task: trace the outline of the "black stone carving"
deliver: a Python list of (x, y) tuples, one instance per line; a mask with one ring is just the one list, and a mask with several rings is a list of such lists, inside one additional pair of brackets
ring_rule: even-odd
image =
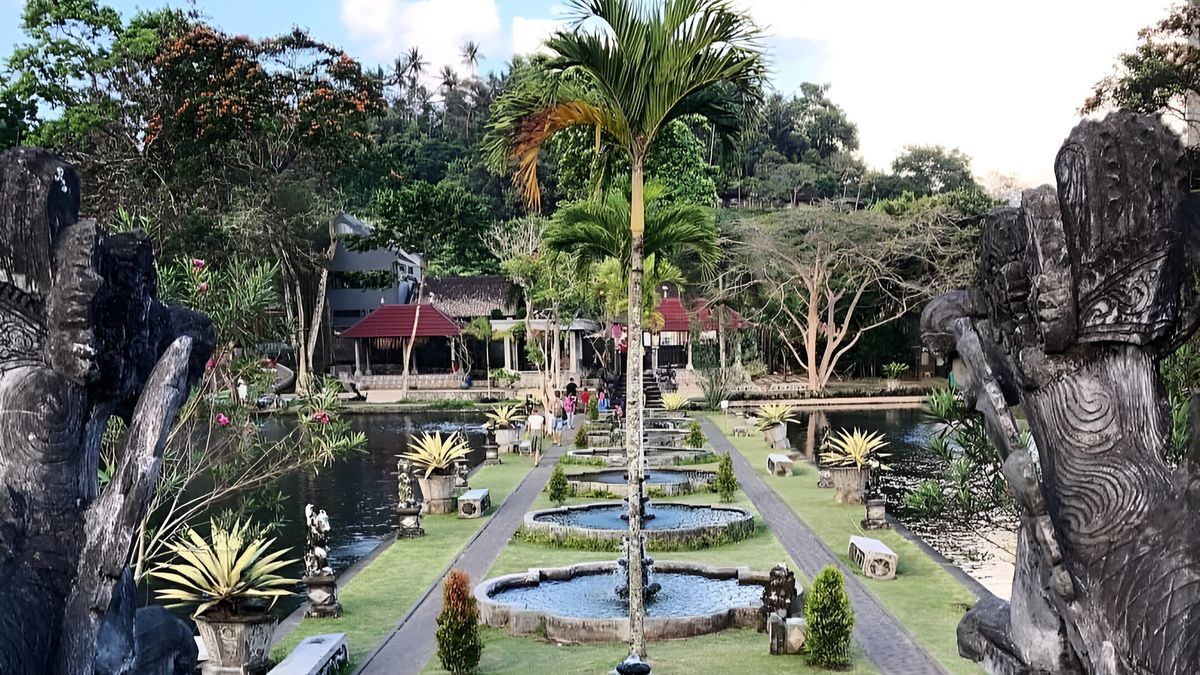
[[(155, 299), (156, 281), (149, 241), (143, 234), (109, 235), (93, 221), (77, 221), (80, 183), (71, 167), (43, 150), (18, 149), (0, 153), (0, 412), (0, 579), (0, 671), (7, 674), (78, 673), (188, 673), (194, 668), (195, 650), (186, 627), (157, 611), (135, 611), (134, 588), (126, 563), (157, 479), (167, 432), (192, 383), (199, 377), (215, 341), (210, 323), (197, 314), (164, 306)], [(111, 483), (100, 493), (97, 477), (101, 436), (112, 414), (131, 421), (127, 441)]]
[[(1200, 311), (1200, 201), (1188, 192), (1179, 140), (1155, 118), (1117, 112), (1102, 121), (1084, 121), (1072, 132), (1056, 158), (1057, 187), (1026, 191), (1021, 207), (993, 210), (984, 224), (978, 273), (974, 287), (937, 298), (923, 312), (922, 329), (927, 346), (962, 360), (962, 393), (986, 418), (988, 434), (1002, 455), (1004, 472), (1022, 512), (1012, 603), (980, 602), (958, 626), (960, 652), (996, 673), (1052, 672), (1181, 674), (1200, 672), (1200, 474), (1188, 467), (1172, 468), (1164, 459), (1171, 424), (1156, 364), (1195, 332)], [(1024, 404), (1037, 454), (1023, 446), (1008, 406)]]

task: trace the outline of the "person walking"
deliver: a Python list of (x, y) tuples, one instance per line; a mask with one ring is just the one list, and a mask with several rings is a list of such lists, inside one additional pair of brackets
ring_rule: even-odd
[(552, 411), (552, 432), (554, 447), (561, 445), (562, 431), (566, 423), (566, 414), (562, 398), (560, 398), (559, 394), (556, 390)]
[(583, 388), (579, 393), (580, 402), (580, 406), (582, 410), (586, 413), (591, 399), (591, 392), (588, 388)]
[(542, 441), (545, 431), (545, 418), (539, 408), (527, 418), (527, 427), (529, 431), (529, 438), (531, 451), (534, 457), (534, 465), (537, 466), (540, 460), (540, 456)]
[(525, 400), (524, 405), (524, 409), (526, 417), (531, 416), (534, 412), (535, 408), (535, 404), (531, 394), (527, 394)]
[(576, 395), (574, 394), (568, 393), (563, 400), (563, 404), (567, 428), (574, 429), (574, 420), (576, 408)]
[(573, 396), (577, 395), (577, 386), (573, 377), (571, 377), (566, 387), (566, 396)]

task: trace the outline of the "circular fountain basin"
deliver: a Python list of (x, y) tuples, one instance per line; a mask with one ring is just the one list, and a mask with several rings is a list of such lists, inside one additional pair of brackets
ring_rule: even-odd
[[(701, 548), (735, 542), (753, 535), (755, 528), (753, 515), (741, 508), (667, 503), (647, 504), (647, 519), (643, 525), (647, 549), (662, 551)], [(615, 548), (627, 533), (627, 521), (621, 517), (627, 513), (627, 506), (617, 501), (531, 511), (524, 516), (523, 531), (537, 540), (545, 540), (568, 547), (596, 550), (599, 542), (611, 542)]]
[[(594, 643), (627, 641), (629, 637), (627, 604), (616, 596), (619, 568), (615, 562), (599, 562), (547, 569), (531, 569), (528, 573), (508, 575), (486, 580), (474, 590), (482, 622), (491, 627), (507, 627), (512, 635), (543, 634), (553, 641)], [(712, 567), (696, 563), (656, 562), (651, 571), (651, 581), (663, 586), (647, 605), (646, 634), (647, 639), (668, 639), (692, 637), (735, 627), (756, 626), (767, 573), (755, 573), (744, 567)]]
[[(695, 463), (699, 460), (711, 457), (712, 462), (716, 462), (718, 458), (710, 448), (681, 448), (658, 446), (645, 448), (645, 453), (648, 465), (652, 467), (668, 467), (686, 463)], [(624, 467), (628, 462), (623, 448), (600, 447), (593, 448), (573, 450), (568, 453), (570, 457), (583, 460), (600, 460), (612, 467)]]
[[(715, 472), (677, 469), (653, 469), (646, 472), (645, 482), (647, 489), (655, 490), (667, 496), (674, 496), (709, 489), (715, 479)], [(568, 475), (568, 480), (575, 494), (585, 494), (595, 492), (605, 492), (623, 497), (628, 495), (629, 490), (625, 471), (620, 469), (608, 469)]]

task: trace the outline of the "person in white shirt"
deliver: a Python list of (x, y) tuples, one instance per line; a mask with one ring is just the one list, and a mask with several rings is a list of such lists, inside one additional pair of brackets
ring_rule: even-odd
[(545, 419), (539, 407), (528, 418), (528, 428), (530, 437), (531, 451), (533, 452), (536, 466), (540, 459), (540, 454), (542, 439), (544, 435)]

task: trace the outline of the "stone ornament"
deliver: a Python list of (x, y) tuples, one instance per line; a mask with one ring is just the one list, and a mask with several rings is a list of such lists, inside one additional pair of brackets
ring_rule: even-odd
[[(160, 607), (137, 609), (136, 588), (126, 563), (157, 484), (165, 441), (181, 404), (202, 373), (215, 341), (211, 323), (200, 314), (165, 306), (157, 300), (157, 278), (149, 239), (143, 232), (111, 235), (93, 220), (79, 221), (79, 179), (72, 168), (45, 150), (15, 149), (0, 153), (0, 410), (4, 411), (0, 437), (0, 575), (6, 582), (0, 586), (0, 671), (8, 675), (59, 673), (189, 672), (197, 657), (189, 629)], [(97, 478), (101, 433), (113, 414), (131, 423), (111, 484), (101, 492)]]
[[(1021, 515), (1012, 602), (982, 601), (966, 615), (958, 630), (960, 652), (995, 673), (1025, 672), (1194, 674), (1200, 664), (1200, 535), (1200, 474), (1186, 465), (1174, 469), (1163, 459), (1172, 428), (1157, 364), (1193, 335), (1200, 320), (1200, 199), (1188, 190), (1188, 169), (1177, 137), (1156, 118), (1116, 112), (1101, 121), (1085, 120), (1072, 131), (1055, 160), (1057, 186), (1025, 191), (1020, 207), (992, 210), (983, 225), (978, 273), (973, 287), (936, 298), (922, 313), (923, 340), (937, 354), (959, 358), (960, 384), (968, 405), (982, 413)], [(1023, 404), (1038, 454), (1023, 446), (1009, 406)], [(1200, 431), (1192, 425), (1193, 449)]]
[(328, 533), (331, 528), (328, 516), (323, 509), (318, 511), (312, 504), (306, 504), (305, 511), (307, 534), (306, 551), (304, 557), (306, 572), (303, 581), (308, 589), (308, 608), (304, 615), (310, 617), (340, 617), (342, 612), (338, 596), (336, 578), (327, 560), (328, 542)]
[(421, 515), (424, 507), (420, 500), (415, 499), (413, 491), (413, 465), (409, 460), (402, 458), (397, 461), (398, 487), (398, 501), (397, 510), (399, 518), (397, 538), (406, 538), (422, 536), (426, 533), (421, 526)]

